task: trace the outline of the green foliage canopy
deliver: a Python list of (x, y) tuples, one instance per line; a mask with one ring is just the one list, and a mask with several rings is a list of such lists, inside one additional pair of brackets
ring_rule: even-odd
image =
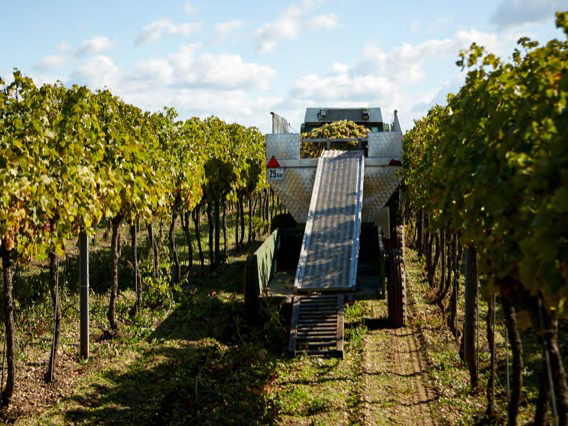
[[(447, 107), (436, 106), (404, 136), (404, 179), (413, 208), (423, 209), (431, 214), (433, 225), (449, 224), (453, 232), (461, 234), (464, 241), (475, 246), (483, 259), (482, 269), (493, 277), (512, 276), (520, 280), (526, 288), (534, 294), (541, 292), (548, 307), (566, 313), (568, 288), (568, 41), (554, 39), (542, 46), (527, 38), (521, 38), (511, 60), (506, 62), (473, 43), (469, 50), (460, 53), (458, 65), (469, 69), (465, 83), (456, 95), (449, 95)], [(568, 13), (557, 13), (557, 25), (568, 36)]]

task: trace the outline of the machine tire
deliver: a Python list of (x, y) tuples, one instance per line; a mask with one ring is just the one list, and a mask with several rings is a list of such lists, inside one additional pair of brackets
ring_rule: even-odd
[(406, 323), (407, 310), (406, 305), (406, 279), (404, 253), (404, 233), (402, 225), (396, 227), (396, 234), (397, 242), (396, 246), (388, 250), (388, 272), (387, 293), (389, 320), (392, 325), (396, 327), (403, 327)]

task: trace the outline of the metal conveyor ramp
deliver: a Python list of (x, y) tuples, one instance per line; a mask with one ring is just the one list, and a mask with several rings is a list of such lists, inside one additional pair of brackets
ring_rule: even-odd
[(294, 356), (301, 351), (305, 351), (310, 355), (325, 355), (343, 358), (344, 338), (344, 294), (322, 294), (320, 295), (303, 295), (294, 297), (289, 345), (289, 353)]
[(364, 156), (362, 150), (348, 151), (329, 150), (323, 152), (319, 159), (311, 199), (299, 261), (294, 284), (298, 293), (353, 291), (356, 281), (363, 196), (364, 168)]

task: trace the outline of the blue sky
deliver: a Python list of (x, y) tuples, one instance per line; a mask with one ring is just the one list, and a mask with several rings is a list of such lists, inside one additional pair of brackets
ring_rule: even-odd
[(458, 51), (469, 46), (474, 41), (503, 56), (509, 56), (518, 37), (526, 35), (543, 42), (563, 35), (553, 27), (554, 10), (568, 10), (568, 0), (479, 0), (474, 2), (436, 1), (325, 0), (245, 1), (122, 0), (89, 2), (62, 0), (3, 0), (0, 32), (0, 74), (8, 80), (13, 67), (19, 69), (40, 84), (60, 80), (69, 85), (75, 83), (95, 89), (107, 87), (127, 101), (147, 110), (155, 111), (166, 105), (175, 107), (182, 118), (215, 115), (229, 122), (235, 121), (269, 131), (272, 110), (287, 117), (295, 129), (299, 129), (306, 106), (381, 106), (385, 119), (390, 120), (394, 109), (398, 108), (403, 130), (409, 130), (413, 120), (425, 114), (432, 103), (444, 101), (448, 92), (458, 90), (463, 77), (455, 64)]

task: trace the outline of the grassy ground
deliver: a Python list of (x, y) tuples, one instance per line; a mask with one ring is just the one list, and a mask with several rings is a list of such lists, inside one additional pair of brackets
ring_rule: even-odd
[[(239, 251), (231, 250), (226, 262), (213, 270), (195, 271), (173, 298), (157, 299), (133, 319), (129, 314), (135, 296), (127, 284), (131, 282), (127, 246), (123, 251), (121, 281), (125, 284), (120, 294), (118, 312), (122, 326), (120, 338), (102, 340), (106, 327), (108, 243), (100, 233), (97, 237), (93, 257), (100, 270), (93, 273), (94, 289), (91, 296), (92, 356), (87, 362), (78, 359), (78, 298), (73, 286), (73, 256), (64, 262), (63, 324), (56, 383), (47, 386), (43, 380), (51, 338), (51, 307), (45, 297), (46, 285), (35, 298), (27, 295), (18, 310), (17, 386), (12, 407), (4, 413), (4, 420), (21, 424), (224, 424), (472, 424), (481, 420), (485, 405), (484, 394), (470, 392), (467, 372), (458, 355), (458, 344), (449, 332), (439, 308), (426, 302), (433, 296), (422, 274), (423, 267), (412, 250), (407, 251), (410, 314), (408, 327), (395, 330), (388, 327), (385, 300), (359, 301), (346, 308), (346, 347), (344, 360), (300, 356), (291, 360), (286, 355), (289, 308), (278, 305), (264, 305), (266, 326), (252, 329), (244, 322), (243, 275), (246, 256), (258, 243)], [(525, 376), (527, 383), (521, 421), (526, 424), (532, 415), (538, 375), (539, 352), (531, 333), (525, 333), (528, 347)], [(506, 375), (503, 338), (499, 337), (499, 381), (497, 393), (501, 413), (505, 411)], [(45, 277), (40, 264), (20, 275), (17, 282), (40, 283)], [(486, 376), (487, 355), (481, 352), (482, 384)], [(143, 249), (143, 272), (150, 263)], [(481, 348), (485, 346), (483, 322), (480, 337)], [(180, 231), (178, 242), (183, 253), (183, 237)], [(480, 319), (484, 318), (485, 308), (482, 304)]]
[[(407, 275), (414, 287), (410, 297), (411, 304), (416, 304), (415, 316), (411, 317), (410, 324), (421, 328), (431, 365), (430, 375), (439, 390), (439, 401), (441, 408), (441, 421), (446, 424), (447, 419), (453, 419), (448, 423), (465, 424), (506, 424), (508, 397), (508, 373), (512, 374), (511, 348), (507, 345), (502, 307), (498, 298), (496, 304), (495, 331), (496, 353), (496, 368), (495, 409), (499, 419), (488, 420), (485, 416), (486, 400), (486, 386), (489, 376), (490, 355), (487, 342), (486, 328), (487, 306), (484, 294), (480, 294), (477, 332), (475, 339), (479, 349), (477, 360), (479, 368), (479, 388), (473, 394), (469, 383), (469, 374), (459, 356), (459, 342), (453, 338), (446, 323), (446, 318), (438, 307), (427, 302), (435, 297), (436, 289), (429, 289), (424, 276), (424, 266), (413, 250), (407, 250)], [(538, 395), (541, 372), (542, 348), (534, 329), (530, 325), (530, 313), (520, 311), (518, 315), (524, 319), (521, 334), (523, 346), (523, 387), (518, 420), (518, 424), (531, 424), (534, 416)], [(562, 321), (559, 339), (565, 367), (568, 362), (568, 323)], [(462, 267), (457, 323), (459, 329), (462, 325), (465, 300), (463, 296), (463, 264)]]

